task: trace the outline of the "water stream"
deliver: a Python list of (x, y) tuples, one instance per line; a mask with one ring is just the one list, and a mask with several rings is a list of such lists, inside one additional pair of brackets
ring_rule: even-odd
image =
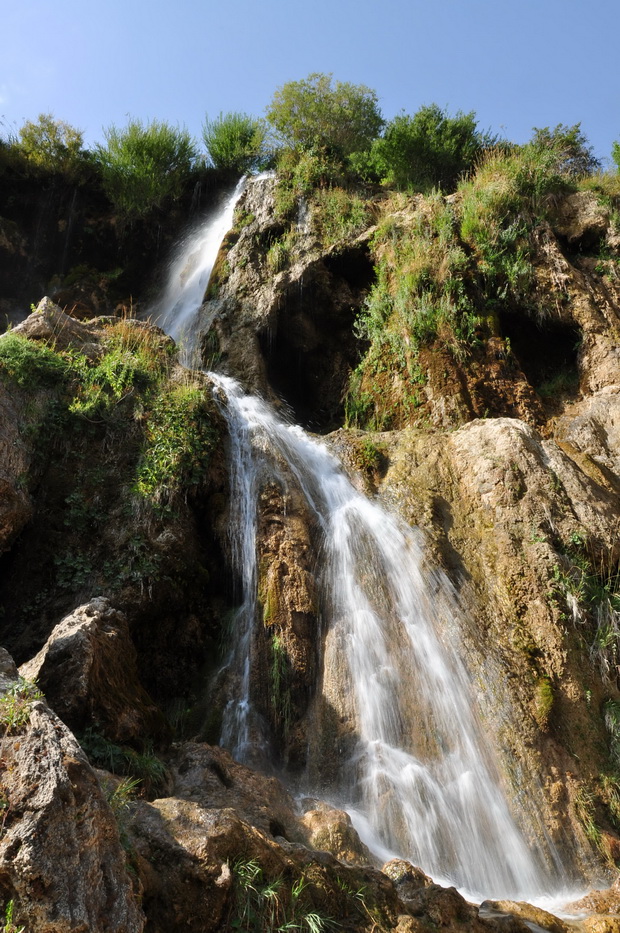
[(169, 268), (166, 285), (158, 301), (150, 310), (150, 315), (175, 341), (180, 347), (182, 361), (187, 365), (197, 364), (198, 338), (196, 319), (206, 291), (222, 240), (232, 226), (235, 207), (243, 191), (246, 179), (242, 177), (232, 193), (227, 196), (220, 208), (185, 236), (179, 245)]
[[(234, 620), (235, 642), (228, 663), (237, 686), (226, 707), (221, 741), (239, 760), (252, 763), (269, 748), (268, 728), (251, 704), (253, 633), (257, 620), (257, 499), (266, 476), (286, 485), (293, 477), (322, 533), (320, 583), (325, 645), (320, 688), (323, 708), (331, 710), (350, 729), (346, 753), (338, 768), (338, 784), (330, 790), (337, 804), (348, 808), (366, 841), (379, 852), (402, 855), (434, 877), (482, 897), (534, 898), (560, 886), (557, 855), (546, 841), (527, 845), (512, 815), (488, 737), (490, 732), (478, 715), (471, 679), (461, 659), (458, 611), (446, 578), (428, 566), (419, 533), (356, 491), (331, 451), (297, 427), (280, 420), (265, 402), (248, 394), (229, 376), (211, 374), (216, 397), (227, 420), (230, 440), (231, 548), (242, 597)], [(196, 335), (191, 331), (221, 239), (230, 225), (235, 203), (242, 189), (239, 185), (218, 216), (184, 248), (196, 263), (188, 272), (187, 258), (179, 254), (172, 271), (172, 281), (159, 305), (159, 322), (174, 337), (195, 348)], [(309, 735), (309, 757), (324, 754), (320, 715)]]

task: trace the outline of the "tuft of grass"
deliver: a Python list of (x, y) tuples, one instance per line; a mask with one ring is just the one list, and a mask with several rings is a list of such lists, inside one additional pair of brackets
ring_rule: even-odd
[(35, 683), (20, 676), (16, 682), (10, 687), (0, 699), (0, 726), (4, 728), (4, 735), (14, 735), (23, 731), (28, 724), (33, 704), (38, 700), (42, 699), (43, 695)]
[(243, 931), (263, 931), (267, 933), (283, 933), (295, 930), (310, 933), (323, 933), (338, 926), (334, 921), (321, 915), (312, 907), (310, 882), (303, 875), (291, 882), (285, 882), (283, 877), (278, 877), (270, 881), (265, 878), (262, 867), (256, 859), (247, 860), (238, 859), (231, 866), (233, 879), (234, 901), (229, 921), (231, 929)]
[(80, 743), (92, 763), (114, 774), (127, 776), (142, 784), (147, 792), (157, 791), (163, 787), (167, 778), (167, 772), (164, 763), (155, 755), (151, 743), (146, 742), (142, 751), (138, 751), (128, 746), (120, 746), (106, 738), (103, 734), (93, 727), (88, 727), (80, 738)]
[(369, 347), (350, 381), (346, 406), (350, 424), (379, 430), (403, 424), (419, 404), (419, 388), (425, 381), (420, 364), (420, 351), (438, 341), (459, 360), (467, 355), (475, 341), (475, 332), (480, 320), (466, 289), (469, 261), (458, 239), (457, 220), (453, 207), (437, 192), (426, 198), (419, 198), (412, 222), (391, 215), (379, 225), (372, 244), (377, 260), (375, 281), (356, 323), (356, 335)]
[(10, 899), (4, 909), (4, 921), (0, 933), (24, 933), (25, 929), (25, 926), (18, 926), (13, 922), (14, 912), (14, 900)]
[(360, 197), (340, 187), (328, 187), (315, 190), (312, 197), (312, 216), (313, 226), (317, 229), (323, 243), (328, 246), (344, 242), (361, 232), (369, 225), (370, 219), (368, 204)]

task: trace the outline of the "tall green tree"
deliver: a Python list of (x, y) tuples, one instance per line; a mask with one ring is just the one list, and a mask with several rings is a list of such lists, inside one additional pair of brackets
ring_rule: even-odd
[(267, 118), (281, 141), (293, 148), (323, 148), (344, 157), (355, 151), (368, 149), (381, 130), (384, 123), (379, 107), (376, 93), (368, 87), (347, 82), (333, 82), (331, 74), (312, 73), (305, 80), (289, 82), (277, 90), (271, 103), (267, 109)]
[(261, 166), (267, 158), (266, 137), (266, 128), (263, 121), (239, 112), (230, 112), (225, 114), (221, 113), (215, 120), (206, 119), (203, 125), (203, 138), (211, 164), (218, 169), (237, 172), (241, 174)]

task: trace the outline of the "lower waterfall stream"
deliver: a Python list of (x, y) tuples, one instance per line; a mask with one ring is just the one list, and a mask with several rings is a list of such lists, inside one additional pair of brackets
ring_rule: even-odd
[[(375, 851), (408, 859), (441, 883), (453, 884), (476, 898), (539, 898), (562, 887), (562, 866), (550, 841), (527, 842), (512, 815), (486, 727), (478, 711), (472, 682), (460, 655), (457, 605), (445, 576), (427, 565), (419, 533), (355, 490), (337, 459), (325, 445), (277, 417), (266, 402), (248, 394), (229, 376), (209, 373), (218, 403), (228, 424), (230, 450), (231, 550), (242, 593), (234, 622), (235, 642), (227, 665), (235, 671), (236, 695), (229, 697), (224, 714), (221, 742), (239, 760), (246, 763), (268, 753), (268, 728), (252, 705), (253, 632), (257, 622), (257, 505), (261, 485), (267, 476), (285, 487), (292, 475), (322, 533), (322, 565), (319, 570), (324, 648), (319, 686), (325, 700), (352, 724), (350, 750), (339, 769), (338, 786), (325, 794), (312, 786), (308, 790), (349, 811), (365, 843)], [(190, 346), (197, 346), (196, 320), (208, 277), (242, 188), (240, 184), (211, 226), (218, 226), (192, 275), (201, 285), (186, 295), (181, 258), (172, 270), (170, 287), (156, 311), (159, 322), (176, 340), (184, 333)], [(309, 756), (319, 754), (320, 736), (309, 731)]]

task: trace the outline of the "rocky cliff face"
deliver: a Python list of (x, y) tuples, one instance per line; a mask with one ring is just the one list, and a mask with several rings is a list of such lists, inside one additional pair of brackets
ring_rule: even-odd
[[(616, 625), (618, 479), (615, 428), (620, 387), (618, 348), (620, 297), (616, 266), (617, 235), (609, 214), (591, 193), (579, 192), (557, 201), (548, 221), (536, 228), (532, 260), (534, 293), (551, 296), (554, 308), (543, 316), (516, 310), (508, 300), (478, 332), (472, 351), (454, 356), (438, 342), (418, 355), (425, 378), (408, 427), (378, 434), (341, 430), (329, 437), (360, 483), (426, 532), (429, 550), (450, 575), (466, 613), (469, 662), (479, 683), (490, 724), (504, 753), (506, 774), (518, 798), (538, 786), (543, 826), (530, 821), (530, 833), (547, 832), (577, 870), (592, 870), (592, 842), (608, 857), (616, 856), (615, 706), (618, 696)], [(275, 179), (252, 183), (239, 207), (238, 228), (225, 245), (203, 314), (218, 337), (221, 364), (252, 389), (271, 395), (276, 387), (299, 419), (325, 428), (345, 419), (346, 369), (353, 369), (368, 347), (351, 333), (351, 316), (369, 294), (375, 227), (326, 247), (311, 208), (304, 215), (304, 225), (283, 230), (274, 205)], [(280, 557), (266, 518), (260, 538), (269, 554), (267, 594), (262, 605), (285, 607), (294, 590), (276, 572)], [(270, 249), (288, 235), (288, 264), (276, 274), (269, 264)], [(332, 409), (324, 419), (311, 401), (310, 383), (331, 399)], [(424, 206), (413, 198), (408, 209), (399, 205), (397, 222), (406, 227)], [(295, 613), (290, 606), (277, 621), (283, 632), (293, 634)], [(304, 680), (307, 662), (288, 654), (294, 676)], [(297, 703), (296, 735), (304, 731), (304, 704)], [(295, 379), (307, 406), (297, 404)]]
[[(153, 453), (179, 424), (166, 399), (179, 399), (188, 384), (208, 398), (206, 379), (175, 366), (164, 336), (147, 327), (165, 381), (137, 370), (136, 345), (123, 336), (124, 370), (111, 356), (110, 318), (81, 324), (45, 305), (16, 336), (63, 359), (62, 377), (39, 355), (17, 368), (0, 343), (2, 443), (0, 449), (3, 641), (19, 661), (24, 682), (5, 658), (0, 819), (0, 896), (31, 931), (231, 929), (308, 924), (314, 915), (352, 930), (524, 929), (521, 919), (485, 919), (452, 890), (442, 889), (406, 863), (392, 862), (381, 874), (344, 814), (313, 798), (296, 805), (278, 779), (249, 770), (215, 746), (227, 698), (226, 626), (236, 600), (230, 557), (224, 428), (212, 402), (174, 409), (192, 445), (172, 450), (176, 473), (167, 473)], [(375, 192), (362, 222), (328, 234), (319, 200), (300, 201), (293, 216), (278, 211), (276, 178), (250, 182), (223, 248), (201, 312), (205, 361), (229, 372), (309, 427), (323, 432), (358, 484), (423, 531), (429, 558), (446, 572), (463, 611), (464, 649), (481, 698), (482, 714), (504, 757), (504, 779), (529, 835), (546, 834), (578, 876), (602, 877), (620, 856), (620, 728), (618, 534), (620, 483), (620, 412), (618, 243), (611, 215), (589, 192), (567, 195), (534, 233), (532, 290), (550, 297), (555, 309), (544, 318), (496, 301), (466, 351), (455, 353), (446, 331), (418, 350), (415, 403), (402, 403), (409, 376), (391, 365), (375, 374), (385, 397), (394, 392), (392, 420), (351, 427), (351, 375), (369, 351), (369, 338), (353, 326), (371, 292), (386, 224), (414, 230), (425, 205), (418, 197), (394, 203)], [(306, 757), (324, 641), (315, 579), (322, 534), (291, 477), (264, 477), (258, 506), (259, 606), (253, 700), (270, 729), (274, 760), (292, 785), (314, 766)], [(123, 773), (143, 780), (136, 799), (118, 787)], [(108, 401), (89, 408), (95, 367)], [(334, 719), (323, 750), (327, 760), (341, 725)], [(35, 676), (51, 706), (27, 696)], [(74, 729), (99, 772), (94, 772), (69, 729)], [(129, 355), (137, 375), (125, 383)], [(12, 696), (24, 712), (13, 721)], [(83, 362), (66, 363), (68, 349)]]

